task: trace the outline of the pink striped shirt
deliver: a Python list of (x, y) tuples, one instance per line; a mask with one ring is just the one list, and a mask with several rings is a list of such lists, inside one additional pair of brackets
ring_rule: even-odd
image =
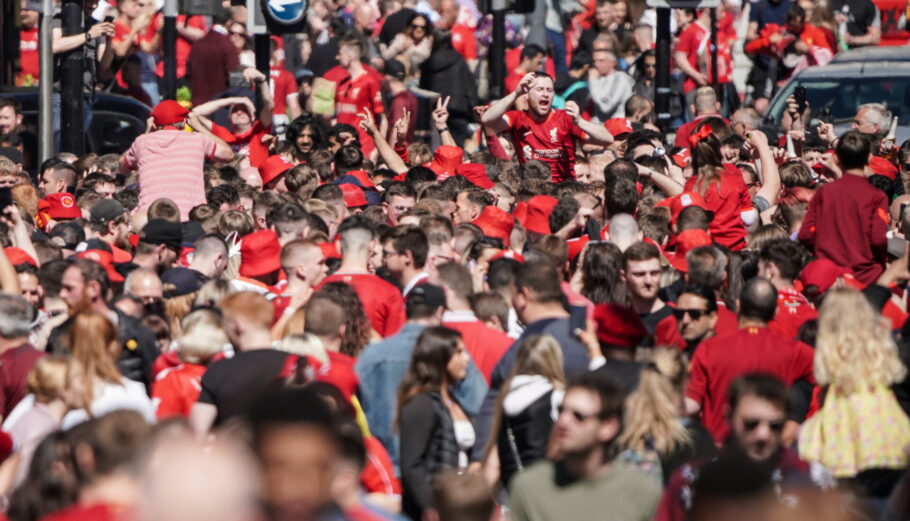
[(181, 221), (187, 221), (190, 210), (195, 206), (206, 203), (203, 169), (205, 159), (214, 157), (216, 143), (208, 137), (198, 133), (191, 133), (178, 130), (160, 130), (139, 136), (124, 156), (125, 163), (131, 168), (138, 170), (139, 184), (139, 205), (136, 211), (145, 211), (156, 199), (167, 198), (175, 202), (180, 210)]

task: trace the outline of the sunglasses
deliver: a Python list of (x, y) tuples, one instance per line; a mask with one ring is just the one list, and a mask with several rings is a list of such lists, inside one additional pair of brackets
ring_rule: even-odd
[(677, 320), (682, 320), (684, 316), (688, 314), (692, 320), (699, 320), (702, 316), (708, 312), (705, 310), (693, 309), (689, 309), (673, 308), (673, 314)]
[(420, 29), (425, 30), (427, 26), (422, 24), (412, 24), (411, 23), (410, 28), (415, 29)]
[(596, 416), (596, 414), (588, 414), (582, 413), (576, 410), (565, 407), (561, 404), (557, 409), (559, 415), (566, 411), (571, 413), (573, 417), (577, 422), (582, 423), (586, 421), (591, 418)]
[(769, 428), (772, 432), (779, 433), (784, 429), (785, 420), (780, 420), (770, 421), (754, 419), (744, 419), (743, 423), (745, 430), (750, 432), (753, 431), (763, 424), (767, 424)]

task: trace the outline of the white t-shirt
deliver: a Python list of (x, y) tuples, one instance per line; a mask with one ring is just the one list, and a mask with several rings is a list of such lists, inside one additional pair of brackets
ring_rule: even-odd
[(61, 426), (62, 430), (67, 430), (94, 417), (98, 417), (117, 410), (132, 410), (138, 412), (150, 423), (156, 423), (154, 408), (150, 399), (146, 393), (145, 386), (138, 382), (121, 377), (120, 385), (106, 382), (96, 385), (91, 406), (92, 416), (84, 408), (71, 411), (64, 416)]

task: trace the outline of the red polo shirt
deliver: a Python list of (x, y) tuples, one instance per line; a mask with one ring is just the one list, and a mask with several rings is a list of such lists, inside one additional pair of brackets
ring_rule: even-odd
[(686, 395), (701, 405), (702, 422), (718, 443), (723, 443), (729, 430), (726, 420), (728, 398), (727, 394), (730, 383), (748, 372), (764, 372), (775, 376), (789, 386), (799, 380), (806, 380), (814, 383), (813, 370), (814, 352), (808, 345), (784, 337), (766, 328), (745, 327), (732, 334), (715, 336), (701, 343), (695, 353), (691, 362), (691, 373)]
[(889, 223), (889, 208), (887, 196), (883, 192), (869, 184), (865, 177), (845, 173), (839, 180), (821, 186), (810, 201), (798, 237), (819, 258), (828, 259), (840, 266), (849, 269), (862, 284), (867, 285), (875, 281), (883, 273), (887, 252), (887, 230)]

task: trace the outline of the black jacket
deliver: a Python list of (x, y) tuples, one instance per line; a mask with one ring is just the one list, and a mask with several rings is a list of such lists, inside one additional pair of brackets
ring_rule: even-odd
[(472, 110), (479, 102), (475, 80), (463, 57), (452, 48), (441, 48), (433, 52), (421, 65), (420, 88), (440, 93), (444, 99), (447, 95), (451, 97), (448, 108), (451, 117), (466, 121), (473, 121)]
[(422, 519), (423, 510), (431, 505), (431, 479), (438, 472), (447, 469), (457, 469), (459, 462), (459, 447), (456, 439), (453, 420), (439, 393), (435, 392), (425, 392), (415, 395), (402, 406), (399, 419), (400, 431), (400, 466), (403, 495), (403, 511), (412, 519)]
[(521, 412), (513, 416), (503, 414), (501, 426), (497, 441), (500, 464), (500, 481), (504, 487), (508, 486), (513, 475), (545, 457), (548, 439), (553, 423), (551, 412), (553, 391), (551, 390), (537, 399)]

